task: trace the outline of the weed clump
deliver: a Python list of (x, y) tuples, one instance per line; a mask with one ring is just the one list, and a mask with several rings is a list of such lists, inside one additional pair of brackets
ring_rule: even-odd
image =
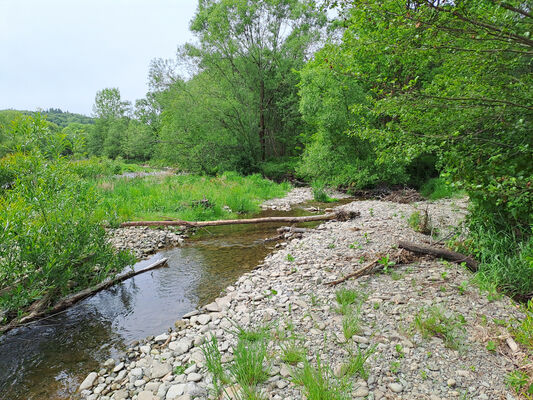
[(443, 309), (433, 306), (428, 308), (424, 308), (419, 311), (415, 317), (414, 322), (414, 327), (421, 333), (423, 337), (428, 338), (432, 336), (438, 337), (442, 339), (447, 347), (457, 350), (461, 349), (464, 345), (465, 327), (464, 329), (465, 321), (463, 316), (446, 313)]

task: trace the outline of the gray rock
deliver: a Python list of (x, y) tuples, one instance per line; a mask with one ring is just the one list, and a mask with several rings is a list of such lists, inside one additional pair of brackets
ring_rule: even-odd
[(178, 384), (170, 386), (170, 387), (166, 393), (166, 395), (165, 400), (172, 400), (176, 399), (184, 393), (186, 386), (185, 384)]
[(117, 373), (118, 372), (123, 369), (125, 365), (124, 362), (121, 362), (113, 368), (113, 372)]
[(390, 390), (396, 393), (400, 393), (403, 389), (403, 386), (401, 384), (394, 382), (392, 384), (391, 382), (388, 386)]
[(165, 333), (162, 334), (157, 336), (154, 339), (155, 342), (165, 342), (169, 337), (169, 335)]
[(192, 341), (189, 339), (183, 339), (179, 341), (171, 342), (169, 345), (169, 349), (175, 352), (176, 354), (177, 355), (181, 355), (187, 352), (192, 346)]
[(194, 372), (192, 373), (190, 373), (187, 377), (187, 381), (192, 382), (197, 382), (201, 380), (202, 380), (203, 376), (201, 374)]
[(85, 390), (91, 388), (93, 385), (97, 377), (98, 376), (96, 372), (91, 372), (84, 380), (81, 384), (79, 388), (79, 391)]
[(170, 364), (166, 363), (161, 363), (158, 361), (154, 361), (153, 366), (152, 364), (151, 377), (153, 379), (158, 379), (163, 377), (173, 370)]
[(204, 325), (205, 325), (211, 321), (211, 316), (208, 314), (202, 314), (198, 316), (197, 320), (199, 324)]
[(114, 392), (113, 397), (114, 400), (124, 400), (128, 398), (129, 396), (129, 395), (128, 391), (122, 389)]
[(215, 302), (208, 304), (205, 307), (206, 310), (210, 312), (220, 312), (221, 310), (220, 306)]
[(140, 392), (138, 395), (137, 400), (155, 400), (155, 397), (151, 391), (145, 391), (147, 390)]

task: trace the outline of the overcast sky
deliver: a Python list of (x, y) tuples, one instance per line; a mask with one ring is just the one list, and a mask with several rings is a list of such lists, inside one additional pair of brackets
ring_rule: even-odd
[(147, 91), (147, 79), (150, 60), (157, 57), (174, 58), (178, 46), (193, 39), (187, 28), (196, 8), (197, 0), (0, 0), (0, 110), (8, 108), (29, 110), (53, 108), (90, 115), (96, 91), (109, 87), (118, 87), (124, 99), (132, 101), (145, 95)]

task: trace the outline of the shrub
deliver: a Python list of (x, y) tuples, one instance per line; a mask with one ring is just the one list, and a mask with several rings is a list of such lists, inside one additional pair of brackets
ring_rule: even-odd
[[(109, 217), (99, 211), (99, 197), (92, 186), (69, 171), (69, 163), (62, 159), (50, 161), (34, 153), (28, 154), (16, 154), (0, 160), (0, 167), (19, 171), (14, 186), (0, 195), (0, 234), (0, 287), (6, 289), (0, 298), (0, 309), (8, 310), (8, 318), (23, 313), (23, 309), (32, 302), (45, 296), (51, 301), (60, 296), (89, 287), (120, 271), (127, 264), (133, 262), (133, 258), (125, 253), (116, 254), (107, 241), (102, 219)], [(24, 170), (19, 170), (22, 165)]]

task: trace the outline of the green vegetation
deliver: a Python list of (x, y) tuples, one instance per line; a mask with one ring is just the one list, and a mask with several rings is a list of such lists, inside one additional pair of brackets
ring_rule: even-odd
[(352, 306), (348, 308), (346, 306), (346, 311), (343, 316), (342, 325), (343, 334), (346, 340), (351, 339), (355, 335), (361, 332), (360, 321), (360, 311), (361, 309), (360, 305), (356, 307)]
[(464, 328), (465, 321), (463, 317), (446, 311), (436, 306), (421, 309), (416, 315), (414, 321), (414, 327), (426, 338), (433, 336), (441, 338), (447, 347), (457, 350), (462, 349), (464, 345), (465, 336), (466, 332)]
[(104, 199), (104, 203), (110, 212), (116, 212), (121, 219), (141, 219), (154, 220), (174, 218), (186, 220), (209, 220), (226, 218), (241, 214), (260, 210), (259, 204), (262, 199), (283, 196), (288, 190), (290, 186), (286, 183), (280, 185), (264, 179), (258, 175), (243, 177), (235, 173), (227, 172), (217, 177), (211, 177), (191, 175), (156, 176), (123, 180), (109, 179), (100, 181), (98, 186)]
[(507, 386), (511, 388), (518, 394), (522, 393), (528, 396), (528, 398), (533, 394), (533, 384), (530, 378), (526, 372), (519, 370), (515, 370), (507, 375), (506, 380)]
[(349, 346), (347, 349), (349, 353), (349, 357), (348, 362), (342, 365), (341, 372), (343, 376), (353, 377), (358, 376), (366, 380), (368, 379), (368, 372), (365, 367), (365, 363), (371, 355), (375, 353), (377, 347), (373, 345), (364, 350), (363, 350), (358, 347), (355, 353)]
[(293, 376), (294, 382), (299, 385), (303, 386), (304, 393), (307, 399), (312, 400), (346, 400), (351, 398), (348, 393), (349, 386), (346, 381), (339, 379), (335, 377), (332, 370), (329, 365), (323, 363), (317, 355), (316, 363), (316, 367), (312, 366), (306, 359), (302, 369), (294, 371)]
[(466, 193), (459, 191), (451, 184), (442, 178), (433, 178), (425, 182), (420, 189), (420, 192), (422, 195), (430, 200), (437, 200), (441, 199), (446, 198), (458, 197)]
[(133, 258), (125, 253), (116, 253), (107, 242), (103, 221), (113, 222), (113, 216), (106, 213), (101, 207), (101, 199), (93, 185), (80, 177), (67, 158), (61, 155), (69, 145), (63, 135), (53, 132), (46, 121), (39, 116), (33, 117), (29, 116), (12, 121), (10, 130), (17, 133), (18, 151), (0, 159), (0, 176), (2, 180), (0, 192), (0, 262), (0, 310), (3, 310), (2, 323), (23, 316), (29, 306), (33, 304), (33, 310), (42, 311), (61, 297), (94, 285), (119, 272), (128, 264), (133, 263)]

